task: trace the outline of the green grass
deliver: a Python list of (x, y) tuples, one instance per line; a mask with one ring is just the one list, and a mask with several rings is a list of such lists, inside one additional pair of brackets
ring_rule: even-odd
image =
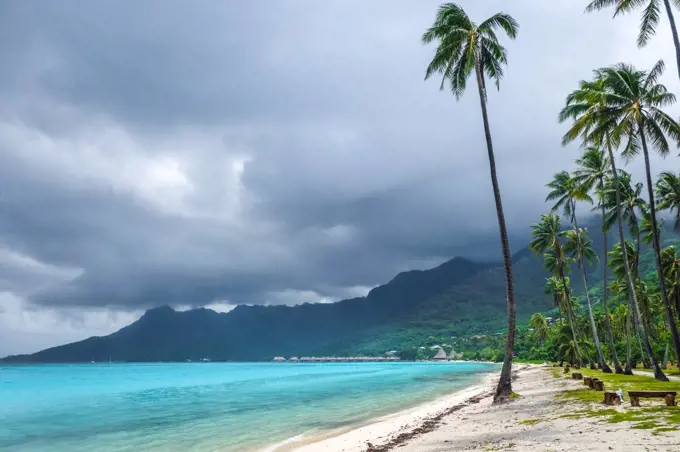
[[(598, 370), (582, 368), (578, 371), (585, 376), (596, 377), (604, 382), (605, 390), (614, 392), (620, 388), (624, 390), (624, 403), (616, 409), (606, 407), (603, 403), (603, 392), (592, 390), (583, 385), (581, 389), (568, 390), (560, 397), (567, 400), (573, 400), (583, 404), (583, 408), (562, 417), (576, 419), (586, 417), (598, 417), (610, 423), (628, 422), (632, 423), (631, 428), (653, 430), (654, 435), (679, 429), (676, 425), (680, 424), (680, 407), (667, 407), (662, 399), (641, 399), (641, 403), (648, 406), (636, 407), (630, 407), (629, 391), (676, 391), (680, 393), (680, 381), (660, 382), (649, 376), (606, 374)], [(559, 368), (552, 371), (553, 375), (559, 378), (566, 378), (571, 379), (571, 372), (565, 376)], [(655, 406), (649, 406), (652, 402)]]
[(536, 418), (534, 419), (528, 419), (520, 421), (519, 420), (519, 424), (524, 425), (534, 425), (544, 421), (541, 419)]

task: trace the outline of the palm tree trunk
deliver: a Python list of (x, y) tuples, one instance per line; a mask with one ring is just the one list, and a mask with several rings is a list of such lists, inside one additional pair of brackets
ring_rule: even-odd
[(669, 0), (664, 0), (664, 3), (669, 21), (671, 29), (676, 52), (676, 57), (678, 68), (678, 74), (680, 78), (680, 40), (678, 37), (678, 33), (675, 22), (674, 17), (673, 11)]
[(505, 355), (502, 370), (494, 397), (494, 404), (509, 401), (512, 390), (512, 381), (511, 377), (516, 325), (516, 309), (511, 261), (511, 256), (509, 242), (504, 215), (499, 185), (497, 177), (495, 159), (486, 104), (486, 92), (481, 65), (479, 60), (476, 65), (476, 73), (486, 141), (488, 154), (490, 173), (495, 203), (502, 249), (505, 272), (508, 321), (508, 326)]
[[(612, 358), (616, 374), (622, 374), (623, 372), (615, 347), (611, 326), (608, 304), (608, 241), (607, 232), (604, 228), (605, 216), (605, 208), (603, 204), (602, 207), (603, 237), (604, 248), (603, 291), (603, 305), (605, 313), (604, 324), (605, 322), (605, 332), (610, 350), (611, 350)], [(600, 179), (600, 188), (603, 192), (604, 186), (604, 180)]]
[[(599, 364), (603, 372), (608, 373), (612, 372), (604, 357), (598, 335), (588, 291), (588, 283), (584, 263), (581, 255), (580, 240), (577, 235), (578, 244), (577, 245), (579, 249), (578, 264), (583, 279), (586, 298), (588, 307), (588, 311), (591, 329)], [(574, 226), (578, 234), (579, 229), (577, 220), (575, 214), (575, 206), (572, 210), (573, 214), (573, 220)]]
[[(630, 300), (633, 310), (635, 319), (640, 318), (637, 314), (639, 310), (637, 296), (635, 292), (635, 286), (632, 279), (628, 257), (626, 251), (621, 210), (621, 197), (617, 171), (614, 157), (609, 136), (607, 138), (607, 145), (611, 163), (614, 181), (617, 207), (617, 219), (620, 241), (622, 249), (624, 267)], [(661, 381), (669, 381), (663, 373), (654, 359), (652, 359), (654, 368), (655, 378)], [(644, 329), (644, 325), (641, 325), (646, 347), (649, 355), (653, 357), (651, 346), (649, 339)], [(645, 152), (645, 156), (647, 156), (646, 149), (646, 144), (643, 137), (642, 139)], [(630, 330), (628, 334), (630, 342)], [(627, 362), (627, 367), (630, 365)]]
[(627, 313), (626, 318), (626, 366), (624, 372), (625, 375), (633, 375), (632, 368), (632, 333), (631, 331), (632, 327), (632, 323), (631, 319), (633, 310), (631, 301), (628, 302), (630, 307)]
[(593, 314), (591, 303), (588, 292), (588, 285), (587, 276), (583, 265), (582, 258), (579, 257), (579, 265), (584, 283), (586, 297), (591, 329), (598, 358), (599, 363), (601, 368), (604, 373), (612, 373), (611, 369), (608, 365), (604, 357), (604, 354), (601, 347)]
[(583, 366), (582, 356), (581, 354), (577, 336), (576, 326), (572, 308), (572, 303), (571, 296), (570, 292), (566, 283), (566, 279), (564, 274), (564, 270), (560, 267), (559, 274), (567, 300), (567, 316), (571, 329), (577, 355), (577, 359), (579, 367)]
[[(667, 291), (661, 264), (659, 232), (657, 229), (656, 212), (656, 208), (652, 182), (650, 161), (645, 134), (641, 122), (639, 125), (639, 132), (641, 140), (645, 162), (645, 169), (649, 199), (650, 215), (656, 268), (665, 311), (666, 319), (672, 338), (676, 356), (680, 356), (680, 338), (670, 304)], [(650, 347), (648, 353), (652, 361), (657, 362), (654, 358)]]

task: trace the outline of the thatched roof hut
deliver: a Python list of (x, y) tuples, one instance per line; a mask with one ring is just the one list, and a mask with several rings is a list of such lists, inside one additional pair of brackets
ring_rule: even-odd
[(447, 356), (444, 350), (440, 347), (437, 353), (433, 358), (433, 360), (442, 361), (446, 360), (447, 358)]

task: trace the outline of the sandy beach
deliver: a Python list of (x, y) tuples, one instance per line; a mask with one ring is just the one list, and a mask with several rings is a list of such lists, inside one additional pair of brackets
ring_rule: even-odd
[[(308, 444), (290, 443), (276, 450), (281, 451), (312, 452), (383, 452), (396, 449), (406, 452), (440, 452), (456, 450), (584, 451), (680, 451), (680, 431), (669, 431), (655, 434), (652, 430), (634, 429), (630, 422), (610, 423), (599, 417), (579, 417), (578, 412), (584, 409), (584, 403), (565, 399), (559, 396), (570, 389), (583, 388), (580, 381), (555, 378), (547, 366), (517, 366), (514, 390), (522, 396), (511, 404), (494, 407), (491, 402), (495, 376), (486, 378), (484, 383), (447, 396), (432, 403), (376, 420), (372, 423), (349, 431), (331, 433), (325, 438)], [(591, 409), (603, 409), (602, 404), (591, 404)]]

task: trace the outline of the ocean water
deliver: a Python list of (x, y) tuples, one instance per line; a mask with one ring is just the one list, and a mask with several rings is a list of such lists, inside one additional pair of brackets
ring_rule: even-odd
[(263, 363), (107, 364), (0, 366), (0, 451), (100, 452), (177, 451), (244, 451), (253, 450), (300, 435), (314, 435), (329, 430), (360, 423), (374, 417), (410, 407), (476, 383), (482, 374), (498, 368), (493, 365), (474, 363), (344, 363), (323, 364)]

